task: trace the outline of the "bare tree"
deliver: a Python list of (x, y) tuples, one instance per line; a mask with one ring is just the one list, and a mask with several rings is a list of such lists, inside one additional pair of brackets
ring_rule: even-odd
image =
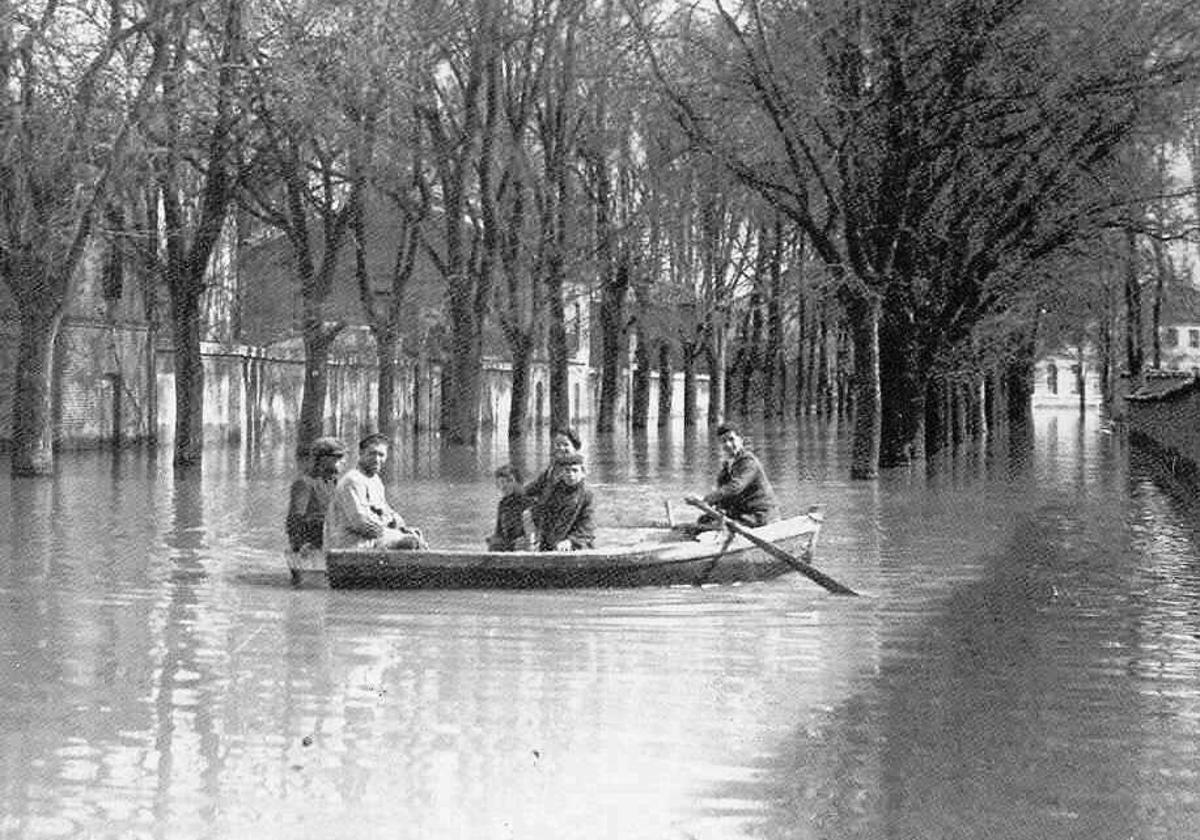
[(1017, 278), (1012, 263), (1035, 260), (1068, 242), (1085, 223), (1097, 223), (1084, 194), (1140, 122), (1143, 105), (1182, 80), (1194, 57), (1196, 33), (1188, 0), (1151, 6), (1132, 0), (1096, 12), (1087, 4), (985, 0), (963, 4), (878, 4), (831, 0), (815, 3), (718, 3), (715, 18), (699, 7), (678, 25), (691, 59), (706, 55), (705, 71), (660, 50), (658, 67), (673, 93), (681, 125), (800, 228), (835, 280), (854, 340), (856, 411), (852, 474), (873, 477), (879, 467), (922, 455), (925, 389), (935, 358), (968, 336), (973, 325), (1004, 302), (1006, 288), (991, 281)]
[(17, 306), (20, 330), (13, 407), (13, 474), (45, 474), (53, 471), (52, 375), (55, 342), (86, 251), (111, 190), (126, 165), (134, 123), (147, 106), (165, 70), (168, 55), (161, 34), (173, 30), (187, 5), (159, 7), (152, 12), (135, 5), (112, 2), (107, 16), (93, 17), (69, 2), (47, 2), (18, 16), (9, 2), (0, 6), (0, 154), (0, 274)]
[(310, 25), (317, 16), (328, 20), (331, 13), (323, 4), (273, 7), (272, 39), (261, 39), (254, 67), (252, 105), (255, 128), (244, 149), (248, 172), (244, 182), (244, 207), (262, 223), (278, 231), (289, 247), (301, 295), (305, 375), (296, 446), (303, 453), (311, 441), (323, 433), (328, 386), (327, 366), (332, 345), (346, 322), (329, 314), (330, 294), (339, 275), (338, 269), (353, 223), (363, 212), (369, 167), (376, 140), (382, 95), (378, 85), (364, 84), (352, 59), (362, 19), (357, 8), (341, 9), (340, 26), (318, 27)]
[(163, 275), (169, 296), (174, 354), (175, 396), (174, 464), (182, 467), (201, 463), (203, 448), (204, 375), (201, 353), (201, 299), (207, 287), (210, 261), (220, 241), (234, 199), (237, 181), (235, 130), (242, 113), (240, 76), (244, 60), (242, 0), (223, 0), (213, 24), (202, 14), (182, 18), (174, 29), (156, 32), (157, 48), (169, 55), (169, 67), (163, 78), (158, 106), (142, 124), (150, 144), (149, 158), (162, 210)]

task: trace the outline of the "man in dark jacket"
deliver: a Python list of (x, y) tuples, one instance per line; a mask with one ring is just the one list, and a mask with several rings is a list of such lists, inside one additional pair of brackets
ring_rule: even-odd
[[(748, 526), (757, 527), (777, 519), (777, 502), (769, 480), (759, 460), (745, 445), (743, 437), (733, 425), (723, 424), (716, 428), (724, 456), (717, 480), (717, 488), (703, 497), (702, 501), (728, 517)], [(715, 526), (718, 522), (706, 513), (699, 521), (700, 526)], [(689, 500), (701, 500), (699, 496), (688, 496)]]

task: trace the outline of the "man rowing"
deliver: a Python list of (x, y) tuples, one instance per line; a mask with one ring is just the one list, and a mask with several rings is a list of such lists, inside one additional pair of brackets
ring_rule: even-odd
[[(721, 424), (716, 429), (723, 455), (715, 490), (702, 497), (692, 494), (684, 498), (690, 503), (702, 501), (729, 518), (752, 527), (759, 527), (777, 519), (778, 504), (772, 487), (760, 460), (746, 447), (744, 439), (737, 428), (730, 424)], [(690, 530), (705, 530), (719, 527), (719, 520), (706, 512)]]

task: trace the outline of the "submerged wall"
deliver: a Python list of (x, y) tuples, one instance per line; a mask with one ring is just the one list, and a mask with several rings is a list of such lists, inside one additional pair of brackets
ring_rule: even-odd
[[(54, 394), (56, 444), (63, 448), (91, 448), (149, 441), (167, 447), (173, 439), (175, 419), (174, 353), (168, 344), (144, 325), (75, 317), (65, 322), (58, 338)], [(304, 356), (299, 341), (263, 347), (223, 342), (201, 342), (205, 376), (204, 432), (207, 443), (284, 440), (294, 435), (303, 392)], [(378, 370), (372, 345), (360, 330), (351, 330), (334, 346), (327, 369), (326, 432), (352, 439), (377, 426)], [(393, 413), (399, 427), (437, 429), (441, 410), (441, 365), (435, 362), (408, 358), (399, 362)], [(511, 399), (511, 367), (505, 360), (484, 361), (481, 384), (481, 425), (485, 428), (507, 429)], [(568, 391), (572, 424), (583, 424), (593, 419), (599, 400), (599, 376), (590, 366), (575, 361), (568, 369)], [(10, 442), (16, 344), (15, 331), (0, 328), (0, 447)], [(549, 369), (544, 363), (532, 366), (526, 415), (531, 424), (549, 421)], [(676, 373), (673, 382), (672, 415), (681, 416), (683, 406), (683, 374)], [(700, 419), (708, 416), (707, 377), (697, 377), (697, 408)], [(657, 423), (659, 376), (652, 373), (648, 424)], [(617, 418), (627, 417), (630, 383), (627, 371), (617, 406)]]
[(1131, 437), (1135, 442), (1155, 449), (1164, 459), (1173, 472), (1192, 479), (1200, 478), (1200, 379), (1190, 375), (1171, 377), (1161, 377), (1138, 392), (1126, 397), (1127, 419)]

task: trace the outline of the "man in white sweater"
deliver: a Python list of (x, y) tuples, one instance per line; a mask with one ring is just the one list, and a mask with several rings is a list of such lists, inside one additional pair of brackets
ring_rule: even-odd
[(324, 549), (352, 548), (413, 549), (427, 547), (419, 529), (408, 527), (400, 514), (388, 505), (380, 472), (388, 457), (389, 441), (385, 435), (374, 433), (360, 440), (357, 465), (345, 473), (337, 483), (325, 520)]

